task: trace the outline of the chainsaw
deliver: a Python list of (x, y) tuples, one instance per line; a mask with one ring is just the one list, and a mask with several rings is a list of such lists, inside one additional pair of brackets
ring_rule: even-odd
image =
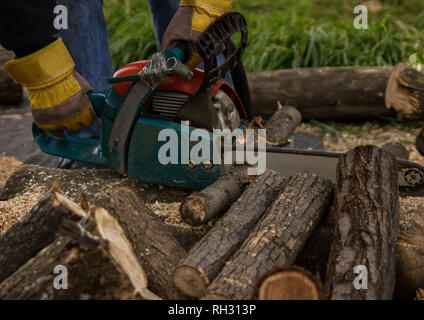
[[(59, 137), (49, 134), (33, 124), (33, 138), (42, 151), (53, 155), (107, 167), (131, 178), (158, 184), (195, 189), (203, 189), (212, 183), (232, 167), (227, 164), (182, 162), (178, 164), (162, 164), (158, 159), (158, 153), (165, 142), (158, 139), (164, 129), (174, 130), (180, 139), (184, 134), (197, 136), (197, 129), (202, 128), (209, 131), (206, 138), (212, 142), (217, 138), (213, 132), (215, 128), (233, 130), (237, 128), (245, 129), (252, 117), (252, 112), (248, 82), (241, 58), (247, 45), (248, 31), (246, 21), (240, 13), (231, 12), (221, 16), (202, 33), (196, 42), (197, 50), (204, 62), (204, 71), (197, 69), (192, 72), (182, 62), (185, 58), (183, 49), (176, 47), (157, 54), (149, 61), (134, 62), (119, 69), (108, 82), (112, 85), (111, 89), (101, 92), (89, 92), (88, 96), (98, 117), (101, 119), (102, 127), (101, 137), (97, 139), (74, 136)], [(337, 164), (340, 153), (321, 151), (298, 150), (285, 147), (265, 147), (267, 167), (274, 170), (287, 177), (300, 172), (312, 172), (335, 181)], [(419, 195), (424, 188), (424, 167), (418, 164), (398, 159), (398, 179), (400, 191), (409, 195)], [(217, 54), (223, 51), (226, 60), (220, 66), (217, 62)], [(229, 73), (233, 77), (234, 87), (222, 81)], [(183, 120), (189, 120), (190, 126), (181, 126)], [(188, 148), (195, 146), (191, 141)]]

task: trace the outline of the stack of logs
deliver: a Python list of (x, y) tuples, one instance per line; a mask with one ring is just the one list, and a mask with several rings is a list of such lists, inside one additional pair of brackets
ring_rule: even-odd
[[(89, 206), (85, 203), (79, 205), (62, 196), (57, 185), (19, 222), (0, 237), (0, 299), (273, 299), (392, 299), (396, 288), (396, 297), (409, 297), (415, 294), (423, 282), (412, 282), (410, 272), (423, 252), (397, 251), (398, 241), (406, 241), (416, 250), (423, 247), (418, 242), (421, 238), (398, 232), (400, 224), (396, 161), (391, 154), (374, 146), (357, 147), (341, 157), (338, 164), (336, 184), (310, 173), (300, 173), (291, 177), (283, 177), (270, 169), (258, 177), (248, 177), (246, 166), (237, 166), (204, 190), (192, 193), (181, 203), (180, 214), (184, 221), (193, 226), (207, 224), (212, 226), (201, 239), (187, 247), (169, 226), (164, 223), (129, 190), (122, 188), (111, 189), (98, 198)], [(293, 108), (283, 108), (276, 114), (289, 130), (283, 135), (279, 129), (278, 142), (286, 139), (301, 120)], [(424, 279), (423, 272), (413, 278)], [(67, 274), (66, 281), (63, 274), (65, 266)], [(424, 294), (418, 291), (419, 298)]]

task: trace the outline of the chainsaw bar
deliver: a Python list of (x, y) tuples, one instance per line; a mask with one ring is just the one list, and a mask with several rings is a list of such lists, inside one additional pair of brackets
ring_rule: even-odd
[[(344, 153), (321, 151), (314, 151), (294, 149), (270, 147), (266, 149), (267, 168), (274, 170), (284, 176), (288, 177), (301, 172), (309, 172), (314, 173), (324, 178), (327, 178), (336, 183), (336, 175), (338, 159)], [(398, 178), (398, 183), (400, 194), (404, 196), (424, 196), (424, 166), (410, 161), (397, 158)]]

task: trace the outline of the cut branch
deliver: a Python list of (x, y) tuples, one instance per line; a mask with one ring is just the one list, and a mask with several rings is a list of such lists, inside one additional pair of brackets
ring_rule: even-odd
[(200, 297), (203, 293), (208, 284), (212, 281), (226, 262), (236, 250), (254, 227), (268, 207), (279, 193), (284, 189), (287, 181), (279, 175), (271, 170), (267, 170), (257, 181), (252, 183), (228, 211), (214, 226), (190, 251), (187, 257), (183, 260), (175, 271), (173, 279), (176, 286), (187, 295), (194, 297)]
[(68, 220), (64, 227), (66, 236), (60, 233), (55, 240), (4, 281), (0, 285), (0, 299), (121, 299), (161, 299), (147, 289), (147, 279), (143, 270), (139, 264), (131, 246), (126, 238), (122, 229), (116, 221), (103, 209), (97, 209), (92, 219), (85, 225), (80, 225), (76, 222)]
[(96, 205), (106, 209), (120, 224), (125, 232), (126, 236), (134, 249), (135, 253), (149, 280), (149, 288), (157, 294), (166, 299), (180, 299), (184, 298), (173, 284), (172, 277), (172, 273), (177, 266), (179, 261), (186, 255), (186, 252), (181, 246), (169, 227), (159, 219), (151, 210), (141, 203), (133, 193), (125, 189), (117, 188), (109, 191), (104, 194), (95, 201)]
[(274, 202), (264, 217), (243, 243), (241, 247), (234, 255), (207, 289), (202, 299), (228, 299), (243, 300), (250, 299), (254, 292), (254, 285), (259, 278), (274, 268), (292, 264), (301, 250), (330, 204), (332, 191), (332, 183), (328, 180), (321, 179), (315, 175), (306, 173), (294, 176), (289, 182), (284, 191)]

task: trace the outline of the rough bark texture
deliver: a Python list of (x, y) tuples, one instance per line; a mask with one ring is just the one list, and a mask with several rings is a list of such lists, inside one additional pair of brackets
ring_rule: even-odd
[(399, 118), (416, 119), (422, 119), (424, 116), (424, 73), (421, 72), (409, 67), (406, 67), (401, 63), (395, 66), (388, 82), (385, 98), (386, 106), (395, 110)]
[(285, 186), (287, 181), (279, 175), (268, 169), (265, 173), (252, 183), (227, 212), (214, 226), (190, 251), (188, 255), (179, 265), (174, 274), (174, 282), (179, 289), (186, 294), (195, 297), (200, 297), (207, 286), (214, 278), (226, 262), (237, 249), (250, 232), (277, 195), (281, 193)]
[(258, 281), (256, 291), (254, 298), (261, 300), (320, 300), (324, 298), (323, 290), (323, 286), (320, 280), (310, 272), (300, 267), (292, 265), (275, 269), (268, 273)]
[(17, 84), (7, 75), (5, 71), (4, 66), (7, 61), (12, 60), (15, 56), (13, 52), (4, 49), (0, 47), (0, 105), (16, 104), (23, 101), (23, 89), (21, 85)]
[(37, 254), (41, 250), (55, 240), (57, 230), (64, 219), (79, 220), (86, 215), (84, 211), (74, 203), (65, 198), (57, 192), (57, 188), (55, 186), (22, 220), (13, 226), (4, 234), (0, 238), (0, 282), (7, 278), (21, 266)]
[[(398, 195), (396, 161), (392, 155), (376, 147), (368, 146), (357, 148), (347, 153), (340, 158), (337, 170), (337, 180), (335, 192), (335, 202), (333, 208), (336, 224), (333, 236), (333, 243), (328, 266), (326, 285), (331, 299), (354, 300), (371, 300), (392, 299), (395, 284), (396, 240), (398, 228)], [(359, 290), (354, 287), (354, 280), (358, 276), (353, 269), (358, 266), (366, 266), (368, 273), (368, 290)]]
[(396, 116), (395, 112), (386, 108), (384, 98), (386, 87), (392, 68), (346, 67), (338, 67), (336, 68), (312, 68), (272, 71), (253, 74), (248, 75), (252, 98), (253, 114), (271, 117), (277, 109), (276, 101), (280, 101), (284, 105), (290, 105), (296, 107), (301, 113), (304, 120), (343, 120), (347, 119), (356, 120), (369, 120)]
[(283, 193), (276, 199), (264, 217), (243, 243), (241, 247), (234, 255), (207, 289), (203, 299), (228, 299), (243, 300), (250, 299), (254, 292), (256, 281), (265, 274), (276, 267), (292, 264), (315, 228), (320, 219), (326, 211), (332, 198), (332, 182), (322, 179), (313, 174), (303, 173), (291, 178)]
[(185, 256), (186, 252), (182, 247), (167, 225), (162, 222), (152, 211), (141, 203), (133, 193), (125, 189), (118, 188), (109, 191), (98, 198), (94, 203), (98, 206), (104, 208), (119, 222), (131, 244), (141, 265), (145, 271), (149, 280), (149, 288), (158, 295), (166, 299), (182, 299), (182, 295), (173, 284), (172, 277), (172, 273), (177, 266), (179, 261)]
[(236, 166), (229, 172), (222, 176), (211, 185), (201, 191), (193, 193), (182, 202), (180, 208), (180, 213), (183, 220), (189, 224), (194, 226), (198, 225), (205, 224), (214, 218), (226, 212), (234, 201), (238, 198), (243, 191), (244, 187), (248, 180), (247, 166)]
[[(92, 233), (85, 229), (89, 225), (81, 225), (73, 221), (68, 222), (62, 231), (67, 235), (59, 234), (55, 240), (8, 278), (0, 284), (0, 299), (135, 299), (139, 298), (150, 299), (158, 299), (160, 298), (147, 290), (147, 280), (143, 271), (139, 265), (130, 245), (126, 239), (121, 228), (105, 210), (101, 209), (96, 211), (94, 220), (89, 228)], [(57, 277), (65, 276), (64, 269), (54, 271), (57, 266), (65, 267), (67, 271), (67, 280)], [(66, 285), (66, 289), (57, 289), (58, 285)]]
[(287, 144), (289, 138), (291, 134), (295, 131), (296, 127), (300, 124), (302, 120), (302, 116), (300, 112), (295, 108), (290, 106), (284, 106), (277, 110), (276, 112), (266, 124), (265, 127), (267, 136), (267, 140), (268, 144), (275, 146), (281, 146)]
[[(400, 211), (399, 226), (399, 235), (397, 240), (396, 257), (397, 255), (396, 268), (396, 282), (394, 299), (413, 299), (418, 288), (424, 288), (424, 209), (422, 205), (415, 205), (421, 203), (415, 199), (411, 208), (406, 203), (402, 206)], [(409, 203), (408, 198), (401, 202), (407, 201)]]

